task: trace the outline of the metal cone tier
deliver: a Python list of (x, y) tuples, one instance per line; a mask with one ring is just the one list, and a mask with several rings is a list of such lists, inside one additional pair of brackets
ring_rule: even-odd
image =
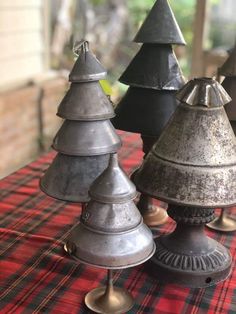
[(78, 202), (87, 203), (90, 198), (88, 194), (88, 190), (93, 182), (107, 167), (109, 159), (109, 154), (97, 156), (93, 156), (85, 157), (64, 155), (59, 153), (53, 161), (43, 178), (40, 181), (40, 187), (43, 192), (52, 197), (61, 200), (73, 202)]
[(184, 85), (184, 79), (177, 60), (175, 55), (172, 49), (171, 45), (145, 44), (147, 45), (143, 45), (138, 53), (131, 62), (125, 71), (120, 78), (119, 81), (127, 85), (146, 88), (161, 90), (177, 90)]
[(71, 255), (80, 261), (87, 264), (108, 269), (120, 269), (134, 266), (142, 263), (148, 259), (154, 254), (155, 247), (151, 232), (144, 224), (141, 216), (132, 199), (136, 196), (135, 188), (128, 178), (119, 166), (116, 155), (111, 155), (110, 162), (107, 170), (98, 177), (91, 187), (90, 192), (91, 200), (83, 211), (80, 224), (73, 231), (66, 246)]
[(169, 203), (168, 215), (177, 222), (176, 229), (171, 234), (159, 237), (156, 241), (157, 250), (150, 268), (162, 281), (181, 284), (195, 288), (208, 287), (226, 279), (231, 271), (232, 258), (228, 250), (218, 243), (204, 234), (204, 225), (214, 219), (214, 208), (225, 207), (236, 204), (236, 139), (223, 106), (231, 99), (218, 83), (211, 79), (202, 78), (191, 81), (176, 95), (181, 102), (159, 139), (146, 158), (142, 166), (135, 174), (134, 181), (138, 189), (142, 192)]
[(41, 189), (47, 194), (60, 200), (83, 203), (89, 201), (88, 190), (91, 184), (107, 167), (109, 158), (108, 154), (116, 152), (121, 145), (120, 139), (111, 123), (108, 119), (114, 116), (114, 111), (110, 101), (103, 91), (98, 80), (103, 79), (106, 72), (98, 61), (88, 49), (88, 42), (83, 41), (80, 47), (80, 54), (70, 75), (70, 80), (72, 83), (69, 90), (58, 108), (58, 115), (63, 118), (66, 119), (54, 139), (53, 144), (53, 148), (59, 152), (52, 164), (46, 172), (40, 183)]
[(66, 120), (58, 132), (54, 139), (53, 144), (53, 148), (58, 151), (62, 153), (67, 155), (80, 156), (89, 156), (100, 155), (115, 152), (120, 148), (121, 144), (119, 136), (116, 133), (114, 128), (109, 120), (95, 121), (78, 121), (80, 122), (74, 121)]
[(153, 43), (168, 44), (172, 44), (185, 45), (186, 44), (175, 18), (175, 17), (167, 0), (157, 0), (140, 29), (134, 40), (135, 42), (142, 43)]
[(149, 195), (162, 200), (180, 205), (204, 207), (208, 208), (225, 207), (236, 204), (236, 140), (224, 109), (222, 105), (231, 100), (227, 94), (217, 82), (210, 79), (197, 79), (190, 82), (179, 92), (178, 97), (180, 101), (183, 101), (178, 107), (170, 122), (163, 132), (160, 138), (144, 162), (142, 167), (136, 174), (134, 181), (139, 190)]
[(69, 76), (69, 81), (78, 83), (83, 82), (93, 81), (97, 81), (101, 80), (105, 78), (107, 73), (106, 71), (101, 64), (96, 58), (89, 50), (87, 41), (84, 41), (83, 45), (80, 47), (82, 47), (81, 52)]
[(72, 120), (88, 121), (109, 119), (115, 116), (113, 107), (110, 100), (104, 93), (101, 87), (99, 82), (93, 82), (89, 83), (72, 83), (69, 90), (66, 94), (59, 106), (57, 115), (65, 119)]

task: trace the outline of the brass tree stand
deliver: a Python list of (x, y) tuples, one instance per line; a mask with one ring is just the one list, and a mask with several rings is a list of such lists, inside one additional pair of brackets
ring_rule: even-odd
[(219, 282), (224, 280), (230, 275), (232, 259), (228, 250), (219, 243), (205, 235), (204, 228), (205, 224), (214, 219), (214, 209), (203, 209), (196, 207), (187, 207), (170, 205), (168, 211), (168, 215), (178, 223), (173, 233), (166, 236), (162, 236), (156, 239), (156, 243), (157, 249), (155, 254), (150, 263), (155, 270), (156, 275), (160, 280), (171, 283), (178, 283), (189, 287), (202, 288), (217, 284)]
[(112, 270), (108, 270), (107, 283), (106, 287), (100, 287), (93, 290), (88, 293), (85, 298), (85, 303), (88, 308), (97, 313), (109, 313), (116, 314), (123, 313), (128, 311), (132, 308), (134, 304), (134, 300), (130, 293), (124, 289), (118, 288), (113, 286), (112, 274)]
[(226, 213), (227, 209), (221, 209), (221, 214), (206, 226), (209, 227), (211, 229), (223, 232), (231, 232), (236, 231), (236, 221), (233, 219), (229, 217), (228, 217)]

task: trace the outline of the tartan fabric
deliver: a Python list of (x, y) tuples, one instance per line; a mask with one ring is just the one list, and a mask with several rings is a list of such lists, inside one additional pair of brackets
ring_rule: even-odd
[[(62, 313), (79, 314), (91, 313), (84, 305), (84, 297), (87, 292), (106, 282), (106, 271), (78, 264), (64, 253), (62, 248), (63, 242), (69, 233), (79, 221), (80, 206), (55, 200), (43, 194), (38, 187), (38, 180), (51, 161), (55, 153), (49, 153), (15, 173), (0, 181), (0, 313), (49, 313), (58, 314)], [(130, 314), (154, 313), (173, 314), (189, 314), (214, 313), (231, 314), (236, 313), (236, 271), (234, 265), (232, 274), (228, 280), (216, 286), (205, 289), (190, 289), (175, 285), (163, 285), (156, 279), (150, 277), (144, 270), (144, 265), (115, 272), (114, 277), (115, 286), (125, 287), (133, 294), (136, 303)], [(122, 132), (123, 146), (119, 153), (121, 162), (125, 170), (130, 173), (140, 164), (143, 155), (141, 151), (141, 142), (136, 134)], [(209, 235), (230, 249), (235, 264), (236, 252), (236, 240), (235, 233), (223, 234), (207, 230)], [(153, 230), (155, 236), (172, 231), (174, 227), (174, 223), (170, 218), (167, 224)], [(230, 213), (236, 217), (235, 213)]]

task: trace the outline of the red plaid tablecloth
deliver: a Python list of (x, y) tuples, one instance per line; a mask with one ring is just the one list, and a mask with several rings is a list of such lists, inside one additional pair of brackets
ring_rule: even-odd
[[(75, 224), (79, 222), (80, 209), (79, 205), (57, 201), (43, 194), (38, 187), (38, 182), (43, 170), (47, 168), (55, 153), (50, 153), (15, 173), (0, 181), (0, 313), (48, 313), (59, 314), (90, 313), (85, 306), (83, 300), (86, 293), (106, 281), (106, 271), (78, 264), (64, 253), (62, 247), (63, 242)], [(129, 313), (135, 314), (150, 313), (177, 314), (226, 313), (231, 314), (236, 313), (236, 271), (234, 266), (232, 274), (228, 280), (216, 286), (205, 289), (190, 289), (175, 285), (163, 285), (159, 281), (149, 277), (142, 266), (116, 272), (114, 277), (115, 285), (125, 287), (133, 294), (136, 304)], [(125, 170), (129, 173), (139, 165), (142, 159), (141, 142), (136, 134), (122, 133), (123, 146), (119, 154), (121, 162)], [(227, 234), (222, 234), (211, 231), (207, 231), (209, 235), (230, 249), (234, 262), (236, 258), (236, 240), (235, 233)], [(170, 218), (167, 224), (153, 230), (156, 237), (164, 232), (171, 232), (174, 227), (174, 223)]]

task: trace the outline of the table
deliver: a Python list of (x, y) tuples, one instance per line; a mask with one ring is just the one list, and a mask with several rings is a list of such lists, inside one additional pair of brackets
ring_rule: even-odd
[[(52, 199), (41, 192), (38, 187), (38, 180), (56, 153), (49, 153), (11, 175), (0, 181), (0, 314), (11, 313), (51, 313), (56, 314), (65, 313), (75, 314), (90, 313), (85, 306), (83, 300), (86, 293), (100, 284), (105, 284), (106, 276), (106, 271), (78, 264), (64, 253), (62, 246), (64, 241), (75, 225), (79, 223), (80, 208), (79, 204), (70, 204)], [(157, 313), (166, 314), (179, 314), (226, 313), (231, 314), (236, 313), (236, 273), (235, 266), (229, 279), (219, 285), (205, 289), (191, 289), (175, 285), (164, 285), (147, 274), (142, 266), (115, 272), (114, 281), (117, 286), (124, 286), (133, 294), (136, 304), (129, 314)], [(141, 151), (141, 142), (136, 134), (122, 133), (123, 146), (119, 154), (124, 169), (130, 173), (140, 164), (143, 155)], [(207, 230), (208, 234), (231, 250), (234, 261), (236, 260), (236, 240), (235, 233), (229, 234), (222, 234)], [(154, 235), (157, 236), (164, 232), (171, 232), (174, 227), (174, 222), (169, 218), (168, 223), (158, 228), (153, 229)]]

